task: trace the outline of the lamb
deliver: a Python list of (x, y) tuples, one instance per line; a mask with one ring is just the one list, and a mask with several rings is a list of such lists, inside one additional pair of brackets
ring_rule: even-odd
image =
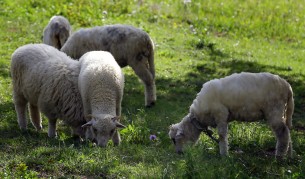
[(53, 16), (50, 20), (48, 24), (45, 28), (43, 34), (43, 43), (49, 45), (50, 45), (58, 49), (62, 49), (61, 48), (67, 40), (69, 37), (71, 33), (71, 27), (69, 22), (65, 17), (61, 16)]
[(215, 79), (205, 83), (190, 107), (189, 113), (183, 118), (181, 122), (170, 126), (169, 136), (173, 140), (175, 147), (177, 153), (181, 153), (184, 144), (189, 141), (194, 142), (198, 141), (199, 136), (202, 131), (207, 131), (209, 126), (217, 128), (219, 136), (219, 146), (221, 155), (228, 155), (228, 140), (227, 136), (228, 128), (228, 123), (233, 120), (249, 122), (257, 121), (264, 118), (272, 129), (277, 139), (276, 150), (276, 156), (281, 158), (287, 154), (292, 158), (292, 144), (290, 136), (290, 130), (292, 126), (292, 117), (294, 109), (294, 105), (293, 92), (290, 84), (278, 76), (268, 73), (240, 73), (219, 79)]
[(121, 104), (123, 95), (124, 83), (124, 76), (120, 67), (109, 52), (101, 51), (92, 51), (84, 54), (80, 59), (81, 69), (78, 83), (84, 106), (84, 113), (88, 120), (88, 122), (81, 127), (86, 128), (86, 138), (97, 142), (98, 147), (99, 146), (105, 147), (110, 139), (112, 138), (114, 145), (118, 145), (121, 139), (117, 128), (122, 128), (126, 127), (119, 122), (119, 117), (121, 114)]
[(79, 59), (83, 54), (89, 51), (99, 50), (108, 51), (113, 55), (120, 67), (124, 67), (128, 65), (132, 68), (145, 85), (145, 104), (148, 108), (154, 105), (156, 100), (155, 72), (154, 61), (154, 46), (152, 41), (148, 34), (145, 32), (132, 26), (116, 24), (117, 25), (110, 25), (99, 27), (89, 28), (85, 29), (81, 29), (73, 34), (71, 36), (60, 50), (64, 52), (69, 56), (75, 59)]
[(73, 60), (64, 53), (51, 46), (43, 44), (29, 44), (18, 48), (12, 55), (11, 62), (11, 73), (13, 89), (13, 98), (17, 115), (19, 126), (22, 130), (27, 130), (26, 109), (28, 102), (32, 124), (38, 131), (42, 129), (40, 110), (48, 119), (48, 137), (56, 137), (56, 122), (59, 117), (66, 124), (72, 128), (72, 134), (78, 136), (82, 137), (86, 134), (81, 126), (86, 123), (83, 111), (82, 99), (78, 87), (78, 78), (80, 70), (80, 66), (78, 61)]

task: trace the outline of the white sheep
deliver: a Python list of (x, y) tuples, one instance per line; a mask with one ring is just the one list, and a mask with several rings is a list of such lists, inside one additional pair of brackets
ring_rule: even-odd
[(26, 110), (28, 102), (29, 104), (29, 109), (32, 123), (37, 130), (42, 130), (40, 111), (48, 118), (48, 137), (56, 137), (56, 123), (57, 119), (62, 119), (66, 124), (72, 128), (72, 134), (83, 137), (85, 134), (81, 126), (86, 123), (83, 111), (82, 99), (78, 87), (78, 78), (80, 70), (80, 66), (78, 61), (73, 60), (64, 53), (51, 46), (43, 44), (29, 44), (18, 48), (13, 54), (11, 60), (11, 73), (13, 89), (13, 97), (19, 125), (22, 130), (27, 130)]
[(87, 127), (86, 134), (86, 139), (95, 140), (99, 146), (105, 147), (110, 139), (112, 138), (114, 144), (117, 145), (120, 143), (120, 135), (116, 128), (121, 128), (126, 127), (119, 123), (119, 117), (121, 114), (121, 104), (123, 96), (124, 82), (124, 76), (122, 70), (113, 57), (109, 52), (101, 51), (92, 51), (84, 54), (80, 59), (81, 69), (78, 83), (84, 106), (84, 113), (88, 118), (89, 121), (81, 127)]
[(276, 75), (268, 73), (239, 73), (224, 78), (212, 80), (205, 83), (190, 107), (189, 114), (185, 116), (181, 122), (170, 126), (169, 136), (174, 142), (177, 153), (181, 153), (183, 145), (188, 141), (195, 142), (197, 141), (201, 132), (207, 130), (208, 126), (217, 127), (219, 138), (220, 155), (228, 155), (228, 141), (227, 137), (228, 127), (228, 123), (233, 120), (251, 122), (265, 119), (274, 132), (277, 139), (276, 150), (276, 156), (283, 157), (288, 153), (291, 158), (292, 152), (292, 145), (290, 137), (290, 129), (292, 126), (292, 117), (294, 109), (294, 102), (292, 89), (288, 82)]
[(81, 29), (73, 34), (71, 36), (64, 45), (61, 50), (71, 57), (75, 59), (79, 59), (83, 54), (89, 51), (100, 50), (107, 51), (111, 53), (114, 57), (119, 65), (122, 67), (129, 65), (135, 72), (143, 82), (145, 86), (145, 105), (149, 107), (155, 104), (156, 98), (155, 76), (154, 57), (154, 48), (153, 43), (151, 39), (147, 33), (139, 29), (132, 26), (124, 25), (118, 25), (110, 25), (99, 27), (89, 28), (85, 29)]
[(61, 48), (65, 43), (69, 37), (71, 33), (71, 27), (69, 22), (65, 17), (61, 16), (53, 16), (50, 20), (48, 24), (45, 28), (43, 34), (43, 43), (49, 45), (50, 45), (58, 49), (62, 49)]

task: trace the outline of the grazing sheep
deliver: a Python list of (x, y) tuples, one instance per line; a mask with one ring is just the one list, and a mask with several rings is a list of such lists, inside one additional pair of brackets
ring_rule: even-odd
[(88, 117), (89, 122), (81, 126), (87, 128), (86, 133), (86, 139), (95, 140), (99, 146), (105, 147), (110, 139), (112, 138), (114, 145), (118, 145), (121, 139), (117, 128), (121, 128), (126, 127), (119, 123), (119, 117), (121, 114), (121, 103), (123, 95), (124, 83), (124, 76), (120, 67), (109, 52), (101, 51), (92, 51), (84, 54), (80, 59), (81, 69), (78, 83), (83, 102), (85, 116)]
[(73, 135), (84, 136), (84, 132), (81, 126), (86, 123), (83, 111), (82, 99), (78, 89), (78, 78), (80, 70), (80, 66), (78, 61), (73, 60), (64, 53), (51, 46), (43, 44), (30, 44), (18, 48), (13, 54), (11, 60), (11, 71), (13, 90), (13, 97), (19, 125), (22, 130), (27, 130), (26, 107), (29, 102), (30, 115), (32, 123), (37, 130), (41, 130), (42, 128), (39, 110), (48, 118), (49, 129), (48, 127), (48, 137), (56, 137), (56, 122), (58, 118), (62, 119), (64, 123), (71, 127)]
[(149, 107), (155, 104), (156, 98), (155, 76), (154, 59), (154, 48), (153, 43), (148, 34), (141, 30), (131, 26), (125, 25), (109, 25), (107, 26), (90, 28), (86, 29), (82, 29), (76, 32), (72, 35), (61, 49), (64, 52), (69, 56), (75, 59), (79, 59), (83, 54), (89, 51), (100, 50), (107, 51), (111, 53), (114, 57), (119, 65), (122, 67), (129, 65), (135, 72), (143, 82), (145, 86), (145, 105)]
[(58, 49), (62, 49), (61, 48), (65, 43), (69, 37), (71, 33), (71, 27), (69, 22), (65, 17), (61, 16), (53, 16), (50, 20), (48, 24), (45, 28), (43, 34), (43, 43), (46, 44), (50, 45)]
[(292, 89), (288, 82), (276, 75), (268, 73), (239, 73), (224, 78), (212, 80), (204, 84), (190, 108), (189, 114), (183, 118), (181, 122), (170, 126), (169, 136), (174, 142), (177, 154), (182, 152), (183, 144), (189, 141), (196, 142), (201, 132), (207, 130), (208, 126), (217, 127), (219, 138), (220, 155), (228, 155), (228, 141), (227, 137), (228, 127), (228, 123), (233, 120), (251, 122), (265, 119), (272, 129), (277, 139), (276, 150), (276, 156), (281, 157), (287, 154), (287, 150), (290, 158), (292, 154), (292, 145), (290, 137), (290, 130), (292, 126), (292, 117), (294, 109), (294, 102)]

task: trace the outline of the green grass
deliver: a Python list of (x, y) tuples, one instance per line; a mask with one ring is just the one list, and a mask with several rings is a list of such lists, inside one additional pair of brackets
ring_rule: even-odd
[[(143, 178), (305, 178), (305, 139), (304, 135), (305, 119), (305, 72), (304, 68), (305, 46), (305, 3), (301, 0), (290, 1), (234, 0), (221, 1), (217, 0), (193, 0), (185, 5), (182, 0), (129, 1), (99, 0), (88, 1), (80, 0), (54, 0), (52, 5), (46, 0), (14, 0), (1, 0), (0, 5), (0, 156), (0, 178)], [(36, 132), (29, 121), (29, 132), (20, 132), (12, 99), (10, 72), (10, 56), (17, 47), (30, 43), (40, 43), (43, 30), (51, 16), (59, 14), (67, 17), (75, 30), (79, 28), (118, 23), (134, 25), (148, 32), (156, 45), (155, 58), (158, 103), (152, 108), (144, 108), (144, 87), (130, 68), (124, 68), (126, 82), (122, 110), (123, 123), (129, 127), (121, 131), (122, 143), (119, 147), (115, 147), (110, 143), (107, 148), (96, 147), (90, 142), (79, 143), (70, 138), (69, 128), (59, 124), (59, 137), (55, 139), (47, 138), (47, 118), (43, 118), (44, 131), (40, 133)], [(282, 76), (293, 86), (295, 101), (294, 128), (291, 132), (295, 158), (290, 160), (278, 161), (270, 154), (274, 151), (275, 139), (269, 127), (263, 122), (246, 124), (234, 122), (229, 125), (230, 157), (219, 157), (218, 146), (205, 135), (201, 135), (197, 145), (186, 147), (185, 154), (181, 156), (174, 153), (174, 148), (168, 136), (168, 126), (181, 120), (204, 82), (242, 71), (257, 72), (267, 71)], [(148, 140), (151, 134), (157, 135), (157, 140), (153, 141)]]

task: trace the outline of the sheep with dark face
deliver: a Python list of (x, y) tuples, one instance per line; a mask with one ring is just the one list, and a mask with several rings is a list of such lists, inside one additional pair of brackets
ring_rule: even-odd
[(217, 127), (219, 138), (220, 155), (228, 155), (228, 140), (227, 136), (228, 128), (228, 123), (233, 120), (251, 122), (265, 119), (272, 129), (277, 139), (276, 150), (276, 156), (283, 157), (288, 153), (291, 158), (292, 152), (292, 144), (290, 136), (290, 129), (292, 126), (292, 117), (294, 109), (294, 102), (292, 89), (288, 82), (276, 75), (268, 73), (239, 73), (224, 78), (212, 80), (204, 84), (190, 108), (189, 114), (185, 116), (181, 122), (170, 126), (169, 136), (175, 142), (176, 152), (180, 153), (184, 144), (188, 141), (195, 142), (197, 141), (201, 132), (207, 130), (208, 126)]
[(78, 83), (84, 107), (84, 112), (87, 117), (88, 122), (81, 127), (87, 128), (86, 133), (86, 138), (97, 142), (99, 146), (105, 147), (111, 138), (113, 141), (114, 145), (118, 145), (121, 140), (117, 128), (121, 128), (126, 127), (119, 122), (119, 117), (121, 114), (121, 103), (123, 98), (124, 82), (124, 76), (122, 70), (113, 57), (109, 52), (101, 51), (93, 51), (85, 53), (80, 59), (81, 67)]
[(154, 57), (154, 47), (153, 43), (151, 39), (147, 33), (139, 29), (132, 26), (124, 25), (106, 25), (108, 26), (97, 27), (85, 29), (81, 29), (76, 32), (72, 35), (61, 49), (64, 52), (69, 56), (75, 59), (79, 59), (83, 54), (89, 51), (100, 50), (107, 51), (111, 53), (114, 57), (120, 67), (124, 67), (128, 65), (134, 70), (137, 75), (143, 82), (145, 86), (145, 105), (149, 107), (155, 104), (156, 98), (155, 76)]
[(81, 127), (86, 121), (83, 112), (83, 106), (81, 96), (78, 87), (78, 78), (80, 70), (80, 66), (78, 61), (73, 60), (64, 53), (51, 46), (43, 44), (29, 44), (18, 48), (13, 54), (11, 60), (11, 71), (13, 90), (13, 97), (19, 125), (22, 130), (27, 130), (27, 124), (26, 115), (27, 103), (29, 106), (31, 120), (35, 128), (38, 130), (42, 129), (40, 113), (41, 111), (48, 119), (49, 124), (48, 135), (50, 137), (56, 137), (56, 123), (57, 119), (62, 119), (66, 124), (72, 128), (73, 135), (84, 137), (85, 133)]
[(43, 34), (43, 43), (54, 47), (58, 49), (62, 49), (61, 48), (65, 43), (69, 37), (71, 33), (71, 27), (69, 22), (65, 17), (61, 16), (53, 16), (50, 20), (48, 24), (45, 28)]

